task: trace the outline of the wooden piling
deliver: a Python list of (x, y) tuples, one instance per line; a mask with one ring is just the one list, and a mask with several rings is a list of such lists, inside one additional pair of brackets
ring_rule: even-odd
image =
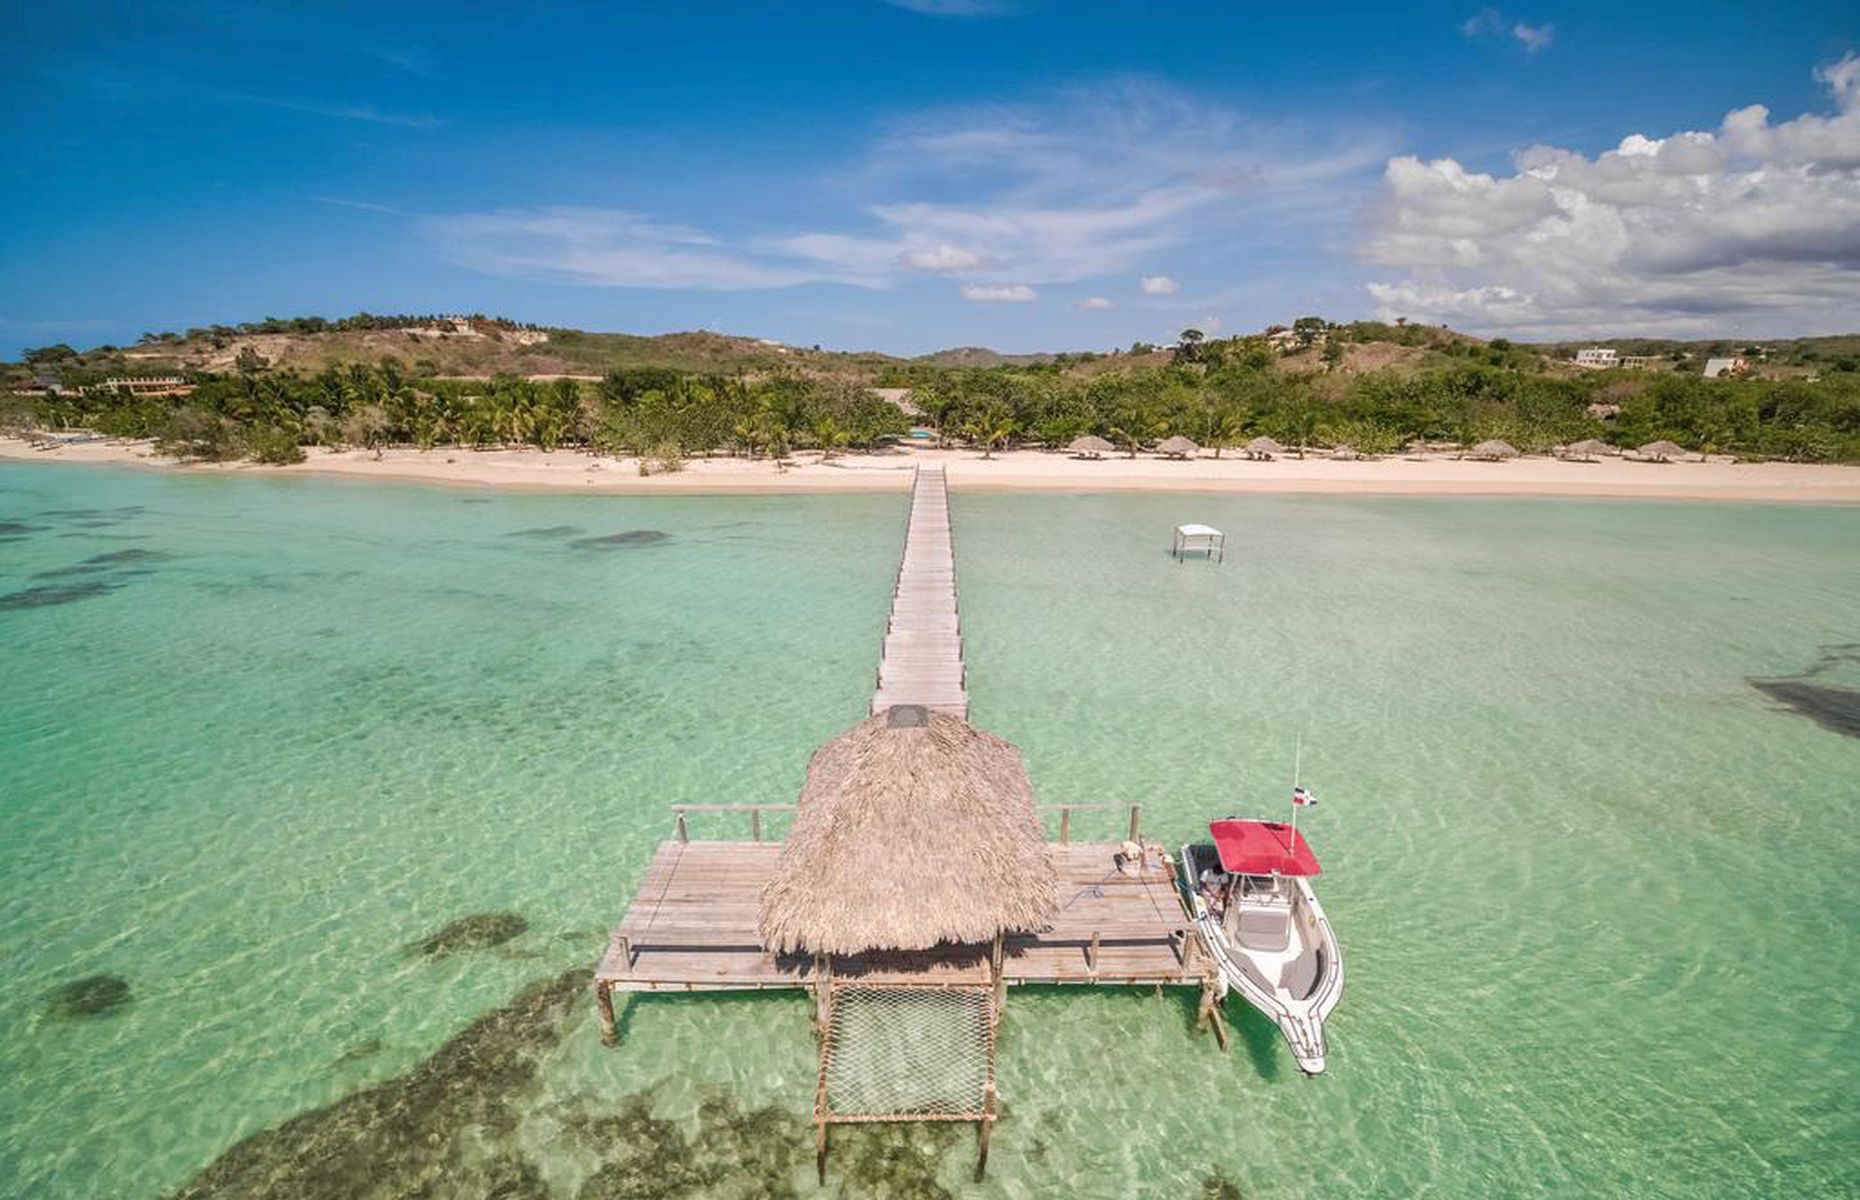
[(975, 1182), (980, 1183), (985, 1177), (992, 1127), (994, 1123), (996, 1104), (996, 1085), (991, 1078), (986, 1084), (983, 1114), (980, 1124), (978, 1160), (975, 1175)]
[(596, 983), (596, 1001), (603, 1046), (610, 1048), (618, 1045), (617, 1027), (610, 986), (606, 981)]

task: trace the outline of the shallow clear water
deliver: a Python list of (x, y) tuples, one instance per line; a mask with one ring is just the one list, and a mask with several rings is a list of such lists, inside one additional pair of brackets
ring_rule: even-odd
[[(1747, 680), (1800, 673), (1860, 636), (1860, 510), (1542, 501), (966, 494), (953, 497), (975, 720), (1022, 745), (1041, 802), (1143, 803), (1147, 832), (1176, 844), (1212, 815), (1280, 812), (1297, 742), (1321, 805), (1300, 818), (1327, 869), (1320, 887), (1350, 963), (1326, 1078), (1303, 1080), (1269, 1028), (1230, 1003), (1239, 1037), (1227, 1057), (1192, 1032), (1193, 999), (1117, 991), (1016, 991), (1002, 1029), (1002, 1120), (984, 1186), (966, 1184), (973, 1142), (905, 1129), (868, 1156), (922, 1163), (912, 1181), (982, 1195), (1192, 1193), (1218, 1173), (1252, 1194), (1851, 1194), (1860, 1184), (1860, 1039), (1850, 987), (1860, 976), (1860, 743), (1779, 708)], [(678, 802), (790, 800), (812, 747), (863, 714), (904, 513), (903, 495), (740, 498), (522, 496), (311, 480), (202, 478), (33, 465), (0, 468), (0, 563), (0, 594), (101, 583), (92, 595), (0, 599), (6, 685), (0, 733), (0, 1190), (23, 1195), (158, 1195), (176, 1188), (242, 1137), (406, 1072), (528, 983), (592, 961)], [(690, 1160), (740, 1174), (750, 1142), (807, 1194), (814, 1048), (798, 998), (654, 998), (625, 1012), (626, 1046), (602, 1052), (583, 993), (538, 1044), (543, 1066), (460, 1154), (523, 1159), (541, 1188), (572, 1195), (601, 1161), (575, 1124), (639, 1098), (683, 1136)], [(529, 929), (499, 946), (431, 957), (408, 948), (453, 920), (490, 911), (522, 914)], [(133, 999), (98, 1017), (60, 1018), (47, 993), (97, 972), (125, 978)], [(1225, 565), (1169, 561), (1168, 527), (1190, 519), (1231, 531)], [(779, 1111), (771, 1130), (723, 1139), (699, 1114), (715, 1095)], [(849, 1135), (831, 1189), (850, 1196), (877, 1174)], [(666, 1195), (706, 1180), (655, 1145), (650, 1177)], [(1860, 674), (1838, 650), (1815, 680), (1851, 688)], [(632, 529), (668, 534), (601, 549), (572, 542)], [(1077, 816), (1076, 836), (1115, 835), (1123, 818)]]

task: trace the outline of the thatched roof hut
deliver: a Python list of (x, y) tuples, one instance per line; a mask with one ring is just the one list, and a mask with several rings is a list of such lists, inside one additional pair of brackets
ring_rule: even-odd
[(1584, 439), (1565, 446), (1562, 450), (1562, 457), (1569, 459), (1591, 460), (1597, 456), (1613, 453), (1613, 449), (1609, 444), (1597, 439)]
[(1196, 455), (1201, 447), (1186, 436), (1176, 435), (1161, 442), (1158, 447), (1159, 453), (1172, 458), (1187, 458)]
[(1250, 458), (1269, 459), (1278, 454), (1284, 453), (1284, 447), (1270, 437), (1260, 436), (1249, 441), (1243, 448), (1243, 452)]
[(1688, 453), (1684, 448), (1669, 440), (1659, 440), (1639, 447), (1637, 453), (1641, 458), (1662, 462), (1683, 456)]
[(1066, 451), (1073, 454), (1095, 458), (1114, 451), (1116, 447), (1106, 439), (1093, 435), (1087, 435), (1076, 438), (1065, 447)]
[(1520, 452), (1504, 440), (1492, 439), (1477, 444), (1470, 450), (1469, 457), (1477, 460), (1496, 461), (1518, 457)]
[(789, 836), (761, 900), (759, 927), (764, 946), (779, 953), (853, 954), (869, 950), (921, 950), (943, 943), (986, 943), (998, 933), (1044, 928), (1057, 911), (1057, 881), (1021, 755), (1013, 745), (952, 715), (902, 705), (866, 720), (818, 749), (812, 758)]

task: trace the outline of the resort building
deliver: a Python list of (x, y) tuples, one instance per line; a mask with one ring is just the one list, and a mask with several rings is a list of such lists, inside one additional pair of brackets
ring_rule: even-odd
[(190, 395), (195, 389), (195, 385), (180, 377), (113, 377), (105, 380), (102, 385), (105, 390), (140, 397), (177, 397)]
[(1743, 376), (1750, 371), (1750, 363), (1746, 358), (1740, 357), (1709, 358), (1702, 373), (1705, 378), (1718, 378), (1726, 376)]
[(1652, 369), (1660, 360), (1658, 355), (1628, 355), (1620, 357), (1620, 366), (1627, 369)]
[(1609, 369), (1622, 365), (1616, 349), (1605, 347), (1591, 347), (1577, 351), (1574, 362), (1577, 367), (1592, 370)]

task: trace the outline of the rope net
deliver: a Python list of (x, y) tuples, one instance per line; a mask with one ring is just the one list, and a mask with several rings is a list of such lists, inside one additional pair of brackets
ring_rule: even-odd
[(822, 1045), (820, 1121), (943, 1119), (981, 1119), (985, 1114), (988, 1087), (993, 1077), (994, 1040), (989, 988), (890, 988), (836, 985), (832, 988), (828, 1027)]

